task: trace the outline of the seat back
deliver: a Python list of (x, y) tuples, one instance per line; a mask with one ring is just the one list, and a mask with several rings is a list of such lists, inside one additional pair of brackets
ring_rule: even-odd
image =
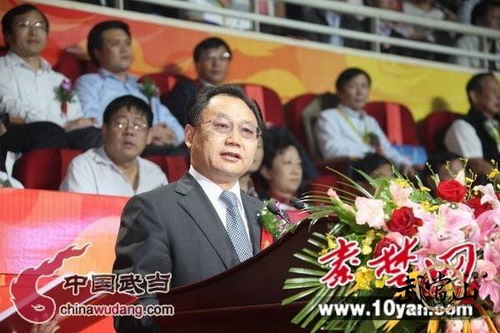
[(67, 77), (73, 82), (74, 82), (82, 75), (89, 73), (93, 73), (97, 71), (97, 67), (88, 59), (79, 53), (75, 53), (71, 47), (67, 49), (62, 51), (59, 57), (58, 61), (54, 67), (54, 70), (61, 73)]
[(284, 112), (280, 97), (278, 95), (275, 91), (267, 87), (261, 85), (255, 84), (249, 84), (243, 83), (239, 84), (244, 90), (247, 96), (253, 99), (257, 102), (261, 109), (264, 122), (279, 126), (284, 126), (286, 125)]
[(290, 129), (301, 143), (307, 150), (310, 155), (311, 153), (309, 144), (304, 128), (302, 113), (304, 110), (312, 101), (316, 96), (316, 94), (308, 93), (301, 95), (297, 96), (288, 102), (284, 107), (288, 126)]
[(416, 124), (410, 110), (405, 106), (399, 103), (380, 101), (371, 102), (366, 105), (365, 109), (368, 114), (375, 118), (391, 143), (394, 144), (420, 145), (417, 133)]
[(433, 155), (446, 150), (444, 143), (444, 137), (447, 130), (454, 120), (458, 119), (461, 116), (458, 114), (450, 111), (442, 110), (438, 110), (431, 113), (424, 119), (422, 132), (424, 145), (429, 155)]
[(64, 149), (52, 148), (45, 148), (28, 152), (15, 162), (13, 169), (13, 177), (20, 181), (26, 188), (53, 190), (58, 190), (61, 182), (66, 174), (68, 166), (72, 159), (82, 152), (79, 150)]
[(188, 171), (189, 163), (188, 158), (181, 156), (176, 156), (154, 155), (149, 155), (144, 157), (150, 161), (158, 165), (166, 175), (169, 182), (173, 182), (178, 180)]

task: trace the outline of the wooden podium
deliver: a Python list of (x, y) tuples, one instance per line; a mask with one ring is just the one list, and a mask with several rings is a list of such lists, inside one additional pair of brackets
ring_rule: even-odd
[(292, 267), (301, 267), (304, 263), (292, 255), (308, 245), (307, 241), (313, 231), (327, 232), (327, 221), (320, 221), (312, 226), (307, 222), (302, 223), (293, 233), (289, 233), (280, 240), (250, 259), (230, 270), (200, 282), (172, 289), (169, 293), (160, 296), (160, 304), (172, 304), (175, 308), (175, 315), (171, 317), (161, 317), (155, 318), (166, 332), (218, 332), (236, 332), (240, 333), (249, 332), (304, 332), (307, 331), (289, 322), (307, 302), (299, 302), (285, 306), (281, 306), (281, 301), (297, 292), (296, 290), (283, 290), (284, 281), (293, 275), (287, 272)]

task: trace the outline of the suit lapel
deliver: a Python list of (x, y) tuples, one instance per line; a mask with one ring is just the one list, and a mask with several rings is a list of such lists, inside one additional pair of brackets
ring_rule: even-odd
[(186, 174), (177, 184), (176, 191), (184, 195), (178, 202), (181, 207), (188, 213), (215, 250), (227, 269), (239, 264), (237, 255), (225, 229), (215, 209), (201, 187), (190, 174)]
[(251, 200), (246, 194), (242, 193), (242, 201), (248, 223), (249, 231), (251, 239), (253, 250), (253, 255), (257, 254), (260, 250), (261, 228), (258, 219), (258, 214), (262, 208), (262, 206), (256, 204), (255, 200)]

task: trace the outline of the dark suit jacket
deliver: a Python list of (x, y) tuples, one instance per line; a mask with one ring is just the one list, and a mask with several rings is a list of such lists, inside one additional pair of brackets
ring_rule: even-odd
[[(369, 32), (370, 28), (366, 19), (360, 20), (353, 15), (345, 14), (340, 14), (340, 28), (363, 32)], [(304, 6), (302, 12), (302, 21), (328, 26), (326, 18), (326, 12), (325, 10)], [(343, 38), (343, 46), (352, 48), (363, 49), (370, 49), (370, 43), (365, 41)], [(330, 39), (329, 35), (322, 34), (311, 32), (304, 32), (303, 35), (306, 38), (324, 43), (328, 43)]]
[(182, 126), (186, 126), (186, 110), (187, 104), (189, 100), (201, 86), (198, 81), (194, 81), (187, 79), (180, 79), (162, 101), (168, 107), (171, 112), (178, 120)]
[[(172, 272), (171, 287), (197, 282), (227, 270), (240, 263), (235, 250), (225, 229), (215, 209), (199, 184), (190, 174), (186, 174), (181, 180), (149, 192), (135, 196), (126, 205), (123, 212), (116, 247), (116, 258), (113, 269), (114, 274), (120, 274), (132, 272), (144, 275), (156, 272), (165, 273)], [(259, 252), (261, 229), (256, 216), (262, 208), (261, 201), (242, 193), (242, 199), (248, 223), (254, 254)], [(120, 332), (154, 332), (158, 331), (150, 317), (136, 320), (131, 317), (120, 317), (114, 322)], [(145, 295), (140, 297), (140, 304), (154, 304), (158, 301), (154, 295)]]

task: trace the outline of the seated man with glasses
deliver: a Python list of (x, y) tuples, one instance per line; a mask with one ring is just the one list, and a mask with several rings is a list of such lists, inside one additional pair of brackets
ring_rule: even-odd
[(73, 159), (68, 168), (67, 174), (61, 185), (60, 190), (73, 192), (131, 197), (136, 194), (151, 190), (168, 183), (166, 176), (156, 164), (139, 157), (149, 141), (153, 115), (148, 104), (141, 99), (130, 94), (114, 99), (106, 108), (103, 117), (102, 135), (104, 143), (103, 147), (89, 150)]
[[(119, 275), (132, 273), (144, 276), (150, 274), (171, 274), (171, 288), (200, 281), (225, 271), (241, 263), (259, 252), (261, 230), (257, 216), (263, 205), (261, 201), (242, 192), (238, 180), (247, 172), (254, 160), (262, 127), (262, 121), (256, 105), (247, 97), (239, 87), (232, 85), (222, 85), (214, 87), (204, 87), (195, 94), (188, 104), (185, 142), (190, 151), (191, 165), (188, 173), (176, 182), (152, 191), (133, 197), (124, 208), (116, 246), (116, 258), (112, 272)], [(162, 332), (149, 316), (138, 319), (131, 317), (118, 317), (114, 324), (118, 332)], [(138, 296), (141, 305), (158, 304), (158, 300), (154, 292)]]
[(198, 77), (195, 81), (182, 79), (174, 86), (166, 98), (165, 103), (173, 114), (183, 126), (186, 124), (186, 107), (189, 100), (200, 87), (213, 85), (214, 86), (223, 84), (228, 74), (230, 63), (232, 59), (232, 53), (228, 44), (222, 39), (215, 37), (210, 37), (197, 44), (193, 52), (193, 58)]
[(41, 55), (46, 48), (49, 31), (49, 22), (43, 12), (35, 6), (28, 4), (22, 4), (7, 11), (2, 19), (2, 30), (5, 42), (8, 48), (8, 53), (0, 59), (0, 112), (6, 112), (10, 117), (10, 122), (7, 126), (8, 131), (4, 136), (0, 145), (0, 169), (2, 169), (7, 151), (22, 153), (41, 148), (57, 148), (66, 147), (84, 150), (102, 145), (99, 128), (94, 127), (95, 122), (93, 118), (84, 117), (79, 100), (76, 95), (68, 99), (62, 97), (61, 90), (71, 91), (71, 83), (64, 75), (53, 70), (51, 66)]

